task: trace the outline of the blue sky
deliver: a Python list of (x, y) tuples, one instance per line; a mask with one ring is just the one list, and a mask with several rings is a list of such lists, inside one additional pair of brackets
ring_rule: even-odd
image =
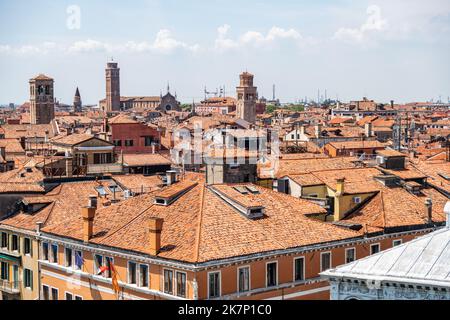
[(108, 0), (73, 0), (69, 1), (35, 0), (0, 0), (0, 103), (14, 102), (21, 103), (28, 99), (28, 80), (36, 74), (44, 73), (55, 78), (56, 97), (67, 104), (71, 102), (77, 85), (80, 89), (84, 103), (96, 103), (105, 95), (104, 66), (110, 56), (121, 66), (121, 95), (158, 95), (167, 85), (168, 80), (182, 102), (202, 99), (204, 86), (211, 90), (224, 85), (229, 95), (233, 95), (240, 71), (247, 70), (255, 74), (255, 81), (261, 95), (271, 97), (272, 83), (277, 85), (277, 96), (283, 101), (317, 97), (317, 89), (327, 90), (328, 96), (346, 101), (364, 96), (381, 101), (395, 100), (401, 102), (436, 99), (441, 95), (444, 101), (450, 94), (450, 63), (448, 58), (450, 49), (450, 0), (380, 0), (376, 1), (324, 0), (311, 1), (213, 0), (136, 0), (130, 1)]

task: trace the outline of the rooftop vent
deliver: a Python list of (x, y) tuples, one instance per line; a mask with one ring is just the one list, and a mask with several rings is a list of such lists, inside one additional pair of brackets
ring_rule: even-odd
[(349, 229), (358, 231), (359, 230), (362, 228), (362, 225), (357, 223), (353, 223), (348, 221), (339, 220), (341, 221), (338, 221), (332, 222), (332, 224)]
[(234, 189), (242, 194), (248, 194), (249, 190), (248, 192), (248, 189), (243, 186), (236, 186), (232, 188)]
[(95, 189), (100, 197), (106, 197), (108, 194), (103, 186), (98, 186), (96, 187), (95, 188)]
[(403, 187), (408, 191), (413, 194), (416, 195), (420, 194), (423, 187), (422, 185), (414, 181), (410, 181), (403, 183)]
[(168, 206), (174, 202), (183, 195), (189, 191), (193, 188), (198, 185), (198, 182), (190, 181), (184, 181), (171, 186), (166, 188), (162, 190), (156, 194), (154, 200), (154, 204), (164, 206)]
[[(263, 218), (265, 211), (265, 207), (256, 203), (249, 198), (248, 200), (244, 198), (240, 197), (236, 198), (229, 194), (228, 190), (235, 190), (239, 192), (243, 195), (248, 195), (250, 190), (245, 187), (241, 186), (234, 187), (227, 190), (219, 190), (218, 187), (210, 186), (210, 190), (214, 192), (218, 196), (240, 213), (246, 217), (253, 220), (256, 219)], [(245, 194), (243, 192), (245, 188)], [(224, 188), (229, 188), (228, 186)]]
[(394, 175), (378, 175), (380, 176), (375, 176), (374, 179), (386, 186), (389, 187), (393, 187), (398, 185), (399, 181), (398, 177), (397, 177)]
[(253, 194), (260, 194), (260, 191), (255, 187), (251, 185), (246, 185), (246, 188)]
[(439, 174), (438, 172), (438, 175), (448, 181), (450, 181), (450, 176), (444, 173), (440, 172)]

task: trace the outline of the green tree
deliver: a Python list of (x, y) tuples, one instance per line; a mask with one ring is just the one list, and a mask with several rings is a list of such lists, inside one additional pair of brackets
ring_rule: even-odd
[(266, 113), (273, 113), (276, 109), (277, 108), (273, 105), (267, 105), (266, 108)]

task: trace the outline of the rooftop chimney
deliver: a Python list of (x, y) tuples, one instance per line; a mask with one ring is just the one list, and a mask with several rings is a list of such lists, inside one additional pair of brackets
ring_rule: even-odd
[(321, 126), (322, 125), (318, 124), (316, 125), (315, 126), (315, 136), (317, 139), (321, 137)]
[(87, 207), (83, 207), (82, 209), (83, 229), (83, 241), (87, 243), (92, 238), (93, 234), (93, 225), (96, 209), (96, 200), (95, 203), (92, 201), (93, 197), (89, 197), (89, 203)]
[(36, 225), (36, 234), (39, 236), (41, 233), (41, 231), (43, 224), (42, 222), (37, 222)]
[(341, 179), (337, 179), (336, 182), (336, 191), (334, 199), (334, 211), (333, 213), (334, 217), (334, 221), (340, 221), (343, 217), (345, 212), (344, 209), (343, 197), (342, 197), (344, 193), (344, 187), (345, 179), (343, 178)]
[(365, 126), (365, 136), (368, 138), (372, 136), (372, 123), (366, 123)]
[(432, 217), (432, 199), (428, 198), (425, 201), (425, 206), (427, 217), (428, 224), (431, 224), (433, 222)]
[(444, 212), (446, 216), (446, 226), (449, 230), (450, 228), (450, 201), (448, 201), (445, 206), (444, 208)]
[(336, 182), (336, 195), (343, 195), (344, 193), (344, 188), (345, 178), (341, 178), (343, 179), (337, 179)]
[(159, 218), (150, 218), (148, 225), (150, 245), (150, 254), (153, 255), (157, 255), (159, 252), (161, 248), (161, 235), (163, 224), (163, 219)]
[(166, 180), (167, 186), (169, 186), (177, 182), (177, 177), (176, 179), (177, 173), (177, 172), (173, 170), (170, 170), (166, 172)]

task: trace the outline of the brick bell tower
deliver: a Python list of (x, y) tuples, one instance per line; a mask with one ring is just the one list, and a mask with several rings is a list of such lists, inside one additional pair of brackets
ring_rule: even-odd
[(250, 123), (254, 124), (256, 120), (256, 101), (258, 98), (257, 88), (253, 84), (254, 75), (247, 72), (245, 72), (240, 75), (240, 86), (237, 87), (237, 109), (236, 113), (238, 118), (243, 119)]
[(29, 83), (30, 85), (30, 124), (49, 124), (54, 118), (54, 107), (55, 103), (54, 98), (54, 80), (51, 78), (42, 74), (34, 78), (30, 79)]
[(118, 67), (118, 63), (114, 62), (107, 62), (106, 73), (106, 111), (120, 111), (120, 70)]

